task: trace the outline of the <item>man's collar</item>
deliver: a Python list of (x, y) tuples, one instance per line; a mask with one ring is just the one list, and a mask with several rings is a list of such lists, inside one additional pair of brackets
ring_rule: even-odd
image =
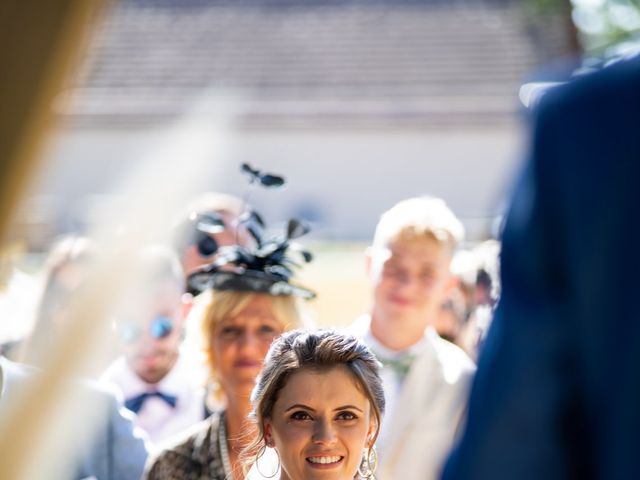
[(425, 330), (423, 335), (418, 341), (406, 349), (396, 350), (389, 348), (382, 344), (378, 338), (376, 338), (371, 329), (371, 317), (368, 313), (358, 318), (354, 324), (354, 330), (358, 332), (363, 341), (373, 349), (378, 354), (390, 359), (406, 355), (419, 356), (425, 349), (429, 341), (433, 328), (428, 326)]
[(376, 353), (389, 359), (392, 359), (409, 355), (415, 357), (420, 355), (426, 348), (428, 341), (428, 330), (425, 330), (425, 335), (417, 342), (405, 349), (399, 350), (395, 350), (385, 346), (378, 340), (370, 329), (366, 333), (363, 339)]
[(161, 391), (168, 394), (180, 397), (184, 394), (185, 390), (193, 388), (192, 378), (188, 376), (193, 375), (193, 370), (186, 366), (187, 361), (182, 351), (172, 368), (160, 381), (155, 384), (150, 384), (143, 381), (133, 370), (125, 360), (121, 358), (124, 363), (123, 369), (125, 373), (124, 378), (121, 378), (121, 387), (125, 396), (128, 397), (151, 391)]

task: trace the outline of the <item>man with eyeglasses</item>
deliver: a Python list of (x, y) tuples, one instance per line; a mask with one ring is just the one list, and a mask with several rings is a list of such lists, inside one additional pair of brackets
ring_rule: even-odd
[(194, 361), (181, 351), (186, 314), (191, 302), (184, 296), (184, 275), (178, 259), (170, 249), (159, 247), (151, 247), (141, 253), (139, 264), (141, 282), (131, 291), (130, 299), (115, 320), (123, 354), (103, 374), (102, 380), (116, 385), (122, 393), (125, 406), (137, 415), (136, 424), (146, 431), (153, 442), (159, 442), (179, 432), (205, 418), (204, 393), (199, 369)]
[[(253, 242), (249, 232), (251, 228), (262, 228), (261, 219), (256, 214), (251, 214), (251, 210), (244, 201), (237, 197), (227, 194), (215, 192), (208, 192), (200, 195), (190, 203), (184, 215), (174, 227), (173, 236), (173, 246), (181, 262), (186, 277), (198, 269), (213, 262), (222, 248), (237, 244), (248, 246)], [(190, 292), (196, 294), (200, 292)]]

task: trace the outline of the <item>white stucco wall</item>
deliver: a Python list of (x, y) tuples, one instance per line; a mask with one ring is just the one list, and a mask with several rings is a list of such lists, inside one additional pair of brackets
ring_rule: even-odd
[[(255, 130), (238, 132), (234, 139), (232, 154), (215, 169), (220, 173), (205, 182), (210, 189), (242, 194), (246, 193), (246, 182), (239, 172), (239, 164), (245, 161), (269, 171), (284, 174), (289, 180), (288, 187), (279, 191), (252, 190), (250, 198), (269, 223), (284, 220), (292, 215), (310, 214), (316, 222), (316, 236), (332, 239), (366, 240), (370, 237), (379, 214), (401, 198), (427, 193), (443, 197), (466, 224), (471, 240), (485, 235), (489, 218), (497, 210), (522, 156), (520, 129), (515, 121), (512, 127), (436, 131), (377, 129), (275, 131)], [(67, 228), (86, 210), (86, 197), (112, 193), (116, 188), (118, 178), (127, 172), (131, 165), (165, 140), (166, 132), (140, 129), (116, 130), (75, 129), (59, 135), (49, 152), (46, 166), (33, 188), (32, 198), (40, 198), (58, 218), (57, 228)]]

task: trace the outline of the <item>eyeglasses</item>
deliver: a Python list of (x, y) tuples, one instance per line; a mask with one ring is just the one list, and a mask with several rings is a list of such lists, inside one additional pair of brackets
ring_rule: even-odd
[[(160, 339), (168, 337), (172, 332), (174, 328), (173, 321), (171, 318), (164, 316), (158, 316), (151, 321), (149, 328), (150, 336), (155, 339)], [(118, 325), (118, 329), (121, 340), (125, 343), (133, 343), (139, 340), (143, 333), (143, 326), (139, 323), (124, 323)]]
[(206, 233), (202, 232), (198, 232), (196, 241), (196, 245), (199, 255), (204, 257), (208, 257), (214, 255), (218, 250), (219, 246), (217, 241), (213, 237)]
[(194, 225), (196, 232), (195, 242), (199, 255), (206, 257), (211, 256), (216, 253), (219, 247), (218, 242), (214, 239), (212, 235), (224, 231), (226, 227), (224, 219), (220, 213), (216, 212), (192, 212), (189, 218), (190, 222)]

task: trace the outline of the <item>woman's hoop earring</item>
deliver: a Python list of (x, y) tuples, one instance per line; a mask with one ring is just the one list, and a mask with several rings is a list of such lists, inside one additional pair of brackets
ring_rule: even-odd
[(362, 459), (358, 468), (358, 473), (361, 478), (368, 480), (373, 480), (375, 479), (374, 475), (377, 467), (378, 462), (378, 458), (377, 453), (375, 447), (371, 447), (364, 452)]
[(276, 454), (278, 461), (277, 466), (274, 471), (271, 475), (264, 475), (260, 469), (259, 463), (259, 459), (263, 456), (266, 451), (267, 446), (264, 443), (259, 450), (256, 455), (255, 461), (255, 465), (256, 469), (260, 475), (264, 478), (268, 479), (273, 478), (277, 475), (280, 470), (281, 466), (281, 462), (278, 451), (274, 448), (273, 450)]

